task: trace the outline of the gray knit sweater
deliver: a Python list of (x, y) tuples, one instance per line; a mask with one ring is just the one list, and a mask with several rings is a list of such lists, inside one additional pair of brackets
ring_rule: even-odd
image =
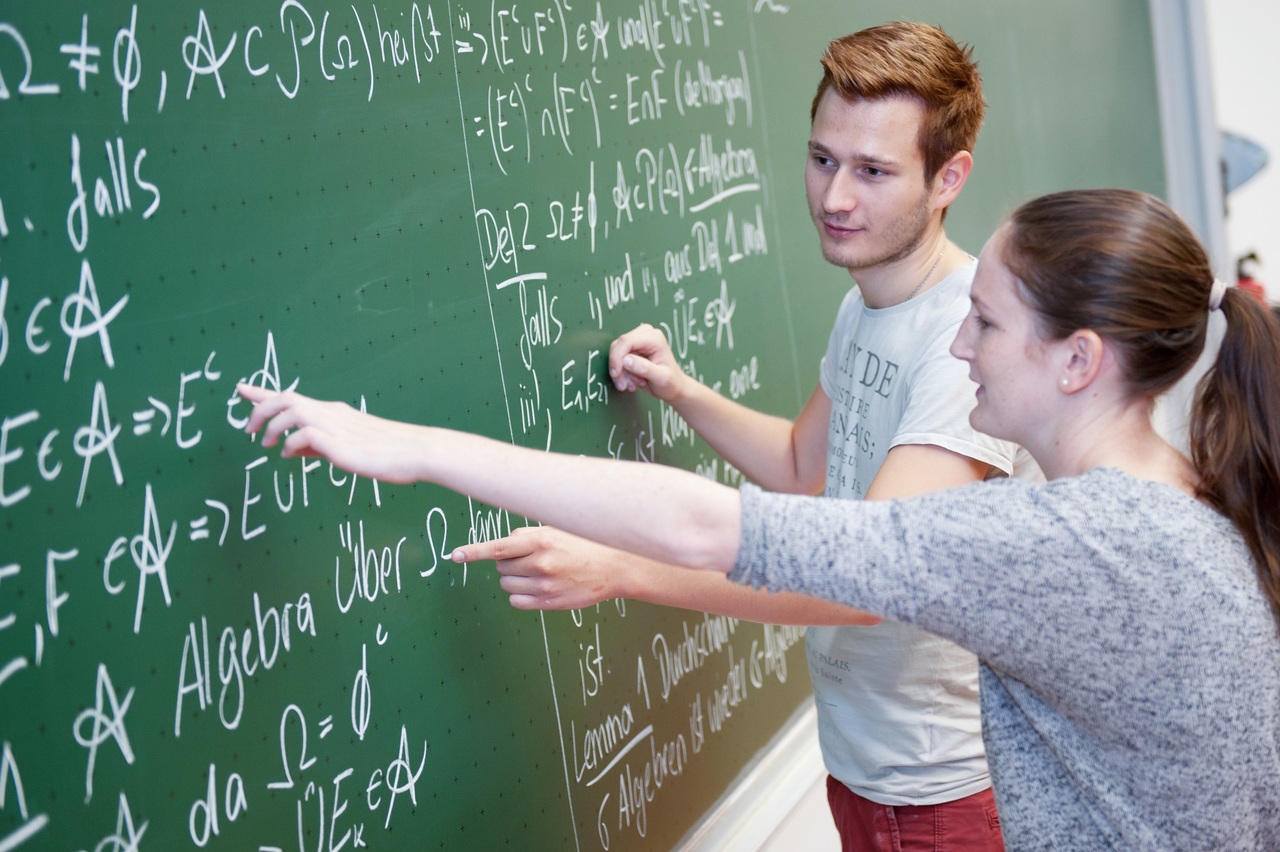
[(1243, 540), (1227, 519), (1172, 488), (1107, 469), (1039, 485), (1006, 479), (889, 503), (810, 499), (743, 488), (743, 534), (731, 580), (825, 597), (923, 627), (975, 652), (981, 661), (983, 732), (1008, 849), (1063, 850), (1121, 849), (1170, 850), (1280, 849), (1280, 637)]

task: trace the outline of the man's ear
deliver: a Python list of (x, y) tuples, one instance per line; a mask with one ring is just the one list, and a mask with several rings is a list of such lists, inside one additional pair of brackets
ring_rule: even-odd
[(950, 158), (939, 170), (933, 179), (934, 209), (945, 209), (955, 201), (966, 182), (973, 166), (973, 158), (969, 151), (959, 151)]

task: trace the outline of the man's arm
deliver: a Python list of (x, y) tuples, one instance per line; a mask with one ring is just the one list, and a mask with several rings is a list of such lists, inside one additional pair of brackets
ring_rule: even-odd
[(867, 490), (864, 499), (873, 500), (899, 499), (942, 490), (985, 479), (992, 468), (987, 463), (934, 445), (924, 444), (906, 444), (896, 446), (890, 450)]
[(819, 384), (795, 421), (758, 412), (721, 395), (683, 372), (660, 329), (644, 324), (616, 339), (610, 349), (609, 367), (616, 389), (626, 392), (642, 388), (671, 405), (701, 438), (752, 481), (769, 490), (787, 493), (818, 494), (824, 484), (830, 401)]

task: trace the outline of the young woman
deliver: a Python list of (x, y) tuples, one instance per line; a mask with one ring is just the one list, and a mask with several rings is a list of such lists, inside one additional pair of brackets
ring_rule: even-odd
[[(1280, 347), (1275, 320), (1252, 297), (1214, 281), (1205, 253), (1187, 227), (1158, 199), (1125, 190), (1090, 190), (1054, 194), (1024, 204), (995, 234), (982, 254), (972, 290), (972, 308), (951, 348), (979, 385), (973, 426), (1027, 447), (1050, 480), (1041, 486), (1005, 479), (889, 503), (827, 500), (725, 488), (676, 469), (538, 453), (465, 434), (380, 420), (338, 404), (243, 387), (242, 394), (257, 403), (248, 427), (272, 447), (288, 429), (285, 455), (318, 454), (356, 472), (391, 482), (432, 481), (608, 544), (688, 567), (722, 571), (741, 583), (820, 596), (925, 628), (974, 651), (980, 657), (984, 734), (1006, 841), (1012, 849), (1280, 849)], [(1228, 329), (1215, 364), (1200, 386), (1192, 416), (1190, 460), (1158, 437), (1150, 423), (1153, 401), (1191, 367), (1204, 346), (1208, 314), (1224, 310)]]

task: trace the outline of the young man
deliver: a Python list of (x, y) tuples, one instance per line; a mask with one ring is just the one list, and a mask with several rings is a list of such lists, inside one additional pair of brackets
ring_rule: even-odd
[[(964, 365), (947, 351), (967, 310), (975, 260), (947, 240), (942, 219), (966, 182), (985, 106), (977, 70), (969, 55), (940, 29), (896, 22), (832, 41), (811, 111), (811, 132), (805, 178), (808, 201), (825, 260), (848, 269), (856, 284), (843, 301), (820, 368), (820, 381), (795, 422), (749, 410), (684, 375), (661, 332), (646, 324), (616, 339), (610, 351), (610, 373), (619, 390), (644, 389), (672, 405), (708, 443), (758, 485), (781, 492), (818, 493), (845, 499), (890, 499), (939, 490), (1012, 470), (1015, 447), (974, 432), (967, 419), (976, 397)], [(1000, 849), (1002, 843), (980, 734), (976, 659), (956, 646), (913, 628), (805, 597), (757, 592), (708, 575), (608, 551), (555, 530), (534, 528), (475, 550), (470, 558), (496, 558), (513, 605), (524, 608), (577, 608), (613, 597), (628, 597), (766, 622), (813, 625), (807, 644), (832, 810), (845, 849)], [(869, 388), (861, 380), (869, 358), (894, 367)]]

